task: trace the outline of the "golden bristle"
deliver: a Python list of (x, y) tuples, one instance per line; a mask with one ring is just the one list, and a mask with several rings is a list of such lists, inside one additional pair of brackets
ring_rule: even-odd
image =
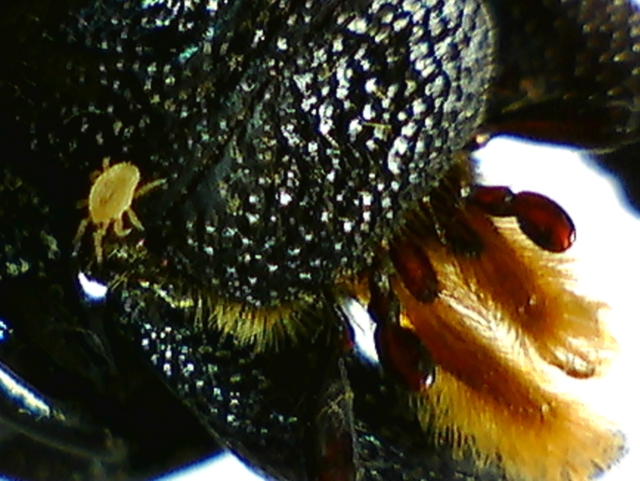
[(551, 380), (561, 372), (573, 377), (590, 377), (598, 373), (617, 346), (598, 318), (600, 304), (584, 299), (567, 288), (568, 275), (562, 268), (562, 257), (542, 251), (521, 234), (513, 222), (497, 230), (492, 220), (468, 207), (465, 219), (482, 241), (482, 252), (478, 255), (456, 255), (438, 240), (427, 237), (421, 245), (438, 278), (439, 291), (435, 301), (424, 303), (410, 294), (399, 276), (394, 282), (394, 290), (403, 308), (403, 323), (409, 324), (428, 349), (438, 367), (437, 383), (420, 395), (422, 421), (442, 439), (453, 443), (459, 450), (472, 449), (480, 462), (498, 459), (510, 479), (585, 481), (600, 469), (610, 465), (621, 453), (622, 441), (606, 422), (590, 413), (584, 406), (555, 389)]

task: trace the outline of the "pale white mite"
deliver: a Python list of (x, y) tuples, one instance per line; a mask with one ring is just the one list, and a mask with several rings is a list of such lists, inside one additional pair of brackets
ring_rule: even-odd
[(133, 200), (145, 194), (165, 182), (164, 178), (147, 184), (136, 190), (140, 179), (140, 170), (130, 162), (122, 162), (109, 166), (109, 158), (104, 158), (103, 163), (103, 170), (93, 173), (91, 177), (93, 184), (89, 194), (88, 201), (80, 201), (79, 206), (88, 206), (88, 216), (81, 221), (74, 240), (75, 253), (88, 225), (92, 223), (95, 228), (93, 237), (97, 262), (101, 263), (103, 259), (103, 253), (102, 242), (110, 226), (113, 225), (113, 231), (121, 238), (131, 233), (131, 228), (124, 228), (124, 214), (128, 216), (130, 223), (140, 231), (145, 229), (132, 208)]

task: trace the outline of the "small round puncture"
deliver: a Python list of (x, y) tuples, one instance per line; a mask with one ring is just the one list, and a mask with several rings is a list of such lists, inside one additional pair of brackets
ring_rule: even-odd
[(154, 181), (136, 190), (140, 179), (140, 171), (136, 166), (128, 162), (123, 162), (110, 166), (108, 157), (103, 162), (103, 171), (92, 174), (91, 178), (93, 182), (87, 201), (80, 202), (79, 206), (88, 206), (88, 216), (81, 221), (74, 239), (74, 245), (77, 247), (87, 227), (91, 222), (95, 227), (93, 237), (96, 256), (98, 263), (102, 263), (103, 257), (102, 242), (110, 226), (113, 225), (114, 232), (121, 237), (127, 236), (131, 229), (124, 229), (123, 220), (125, 213), (134, 227), (141, 230), (145, 229), (131, 207), (134, 198), (139, 198), (166, 181), (163, 179)]

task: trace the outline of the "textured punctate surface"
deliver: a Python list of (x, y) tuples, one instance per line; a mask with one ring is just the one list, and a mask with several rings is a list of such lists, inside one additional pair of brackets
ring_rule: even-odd
[[(7, 429), (0, 443), (0, 471), (28, 479), (133, 479), (153, 475), (213, 451), (217, 441), (275, 477), (303, 479), (309, 469), (308, 443), (313, 441), (314, 398), (335, 370), (323, 365), (336, 359), (334, 280), (367, 264), (379, 246), (395, 235), (403, 214), (417, 198), (431, 192), (478, 132), (512, 132), (540, 139), (609, 148), (638, 137), (638, 18), (630, 2), (601, 0), (207, 1), (33, 1), (0, 4), (0, 318), (11, 326), (0, 346), (0, 367), (10, 366), (42, 391), (82, 409), (96, 423), (128, 445), (128, 459), (114, 464), (75, 456), (50, 439), (50, 446)], [(450, 449), (423, 432), (388, 378), (348, 355), (344, 391), (353, 393), (354, 437), (358, 453), (357, 467), (369, 479), (500, 479), (500, 473), (451, 456)], [(106, 252), (116, 259), (99, 275), (113, 284), (108, 309), (85, 306), (79, 288), (70, 281), (80, 268), (91, 268), (91, 249), (84, 249), (78, 263), (69, 256), (82, 213), (75, 204), (88, 196), (90, 172), (100, 168), (104, 156), (138, 165), (144, 181), (165, 177), (167, 188), (135, 203), (146, 231), (121, 239), (106, 239)], [(305, 309), (290, 313), (318, 329), (298, 345), (283, 344), (277, 354), (255, 351), (197, 323), (197, 299), (184, 294), (212, 287), (212, 297), (234, 300), (244, 309), (304, 299)], [(172, 287), (185, 279), (193, 281), (175, 297), (171, 298)]]
[[(312, 338), (303, 340), (295, 345), (284, 343), (277, 353), (256, 354), (253, 350), (215, 332), (201, 333), (184, 327), (190, 314), (153, 298), (153, 289), (134, 285), (119, 292), (114, 304), (121, 329), (125, 336), (130, 336), (170, 385), (234, 451), (260, 471), (277, 479), (298, 480), (315, 479), (312, 455), (316, 438), (312, 422), (322, 398), (323, 383), (332, 373), (332, 366), (340, 352), (335, 344), (336, 313), (328, 306), (318, 306), (317, 330)], [(499, 481), (504, 477), (495, 466), (477, 467), (470, 457), (454, 457), (450, 450), (425, 436), (408, 407), (406, 396), (374, 366), (354, 354), (346, 358), (350, 388), (357, 394), (354, 400), (355, 423), (354, 444), (359, 459), (355, 468), (359, 480), (432, 480)], [(302, 365), (298, 360), (302, 357), (306, 360)]]
[[(202, 268), (195, 274), (205, 283), (223, 287), (220, 296), (253, 305), (280, 304), (334, 282), (339, 272), (361, 266), (372, 257), (369, 247), (382, 239), (407, 207), (444, 173), (454, 152), (463, 148), (483, 118), (484, 100), (492, 74), (493, 39), (485, 8), (477, 1), (434, 0), (427, 2), (190, 2), (178, 5), (167, 3), (109, 2), (81, 9), (62, 21), (61, 30), (50, 32), (57, 45), (90, 58), (91, 68), (70, 59), (65, 65), (68, 82), (90, 91), (90, 97), (69, 104), (63, 96), (36, 120), (36, 138), (55, 117), (64, 125), (54, 139), (40, 138), (37, 145), (65, 143), (65, 157), (94, 148), (115, 155), (138, 157), (142, 142), (156, 175), (170, 178), (170, 189), (158, 208), (166, 211), (156, 243), (178, 268), (194, 276), (190, 266), (197, 262)], [(121, 152), (107, 152), (112, 143), (120, 144)], [(270, 283), (259, 282), (268, 275)]]

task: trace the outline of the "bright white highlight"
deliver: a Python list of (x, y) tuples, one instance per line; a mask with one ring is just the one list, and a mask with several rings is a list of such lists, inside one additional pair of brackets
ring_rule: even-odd
[(13, 374), (0, 368), (0, 392), (2, 396), (15, 399), (18, 403), (24, 406), (28, 406), (29, 410), (33, 413), (39, 413), (39, 416), (46, 417), (50, 416), (51, 412), (50, 406), (45, 403), (35, 395), (26, 387), (17, 381)]
[(105, 299), (107, 292), (107, 286), (104, 285), (95, 280), (89, 278), (82, 272), (80, 272), (77, 277), (81, 288), (86, 297), (90, 301), (101, 301)]
[(353, 299), (347, 299), (342, 306), (348, 316), (353, 328), (356, 348), (364, 357), (379, 365), (379, 361), (374, 338), (375, 324), (364, 307), (359, 303)]
[(158, 478), (156, 481), (209, 481), (217, 479), (222, 480), (245, 481), (262, 481), (265, 479), (248, 468), (232, 454), (226, 453), (191, 467), (179, 472)]

